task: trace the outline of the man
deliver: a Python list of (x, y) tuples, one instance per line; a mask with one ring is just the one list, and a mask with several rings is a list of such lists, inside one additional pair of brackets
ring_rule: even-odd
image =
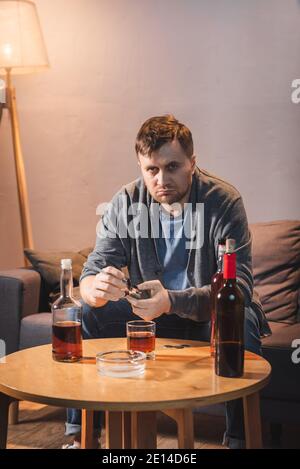
[[(80, 289), (83, 302), (83, 332), (85, 338), (125, 336), (125, 326), (127, 321), (139, 318), (156, 321), (157, 336), (210, 341), (210, 281), (216, 270), (217, 248), (219, 238), (233, 238), (237, 243), (237, 280), (245, 299), (245, 349), (261, 354), (260, 336), (269, 330), (259, 300), (253, 300), (253, 282), (251, 262), (251, 242), (246, 215), (240, 194), (234, 187), (221, 179), (197, 167), (191, 131), (171, 115), (149, 118), (142, 126), (137, 136), (135, 149), (142, 177), (125, 186), (115, 195), (104, 214), (97, 235), (96, 245), (84, 266), (80, 281)], [(223, 442), (232, 448), (244, 447), (243, 411), (241, 401), (226, 404), (227, 428)], [(124, 267), (128, 269), (131, 283), (152, 294), (149, 299), (124, 298), (126, 289)], [(80, 432), (80, 412), (69, 408), (66, 435)]]

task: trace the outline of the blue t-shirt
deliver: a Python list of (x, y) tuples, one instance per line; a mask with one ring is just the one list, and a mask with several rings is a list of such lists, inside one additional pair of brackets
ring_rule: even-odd
[(156, 240), (157, 249), (159, 260), (163, 267), (163, 283), (165, 288), (172, 290), (182, 290), (187, 288), (190, 286), (187, 274), (189, 251), (186, 247), (186, 242), (187, 240), (184, 231), (185, 218), (183, 213), (177, 217), (173, 217), (160, 206), (160, 236)]

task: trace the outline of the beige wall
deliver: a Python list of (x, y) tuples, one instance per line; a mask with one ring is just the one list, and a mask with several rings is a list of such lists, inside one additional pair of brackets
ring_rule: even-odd
[[(133, 146), (136, 133), (141, 123), (151, 115), (170, 112), (189, 125), (193, 133), (199, 165), (232, 182), (242, 193), (250, 221), (300, 217), (299, 191), (300, 161), (300, 106), (291, 102), (291, 81), (300, 77), (300, 2), (292, 0), (36, 0), (51, 63), (51, 70), (42, 73), (15, 78), (24, 154), (28, 183), (35, 247), (39, 249), (75, 249), (94, 244), (97, 204), (108, 200), (120, 186), (138, 176)], [(16, 267), (22, 262), (15, 180), (6, 114), (0, 128), (0, 268)]]

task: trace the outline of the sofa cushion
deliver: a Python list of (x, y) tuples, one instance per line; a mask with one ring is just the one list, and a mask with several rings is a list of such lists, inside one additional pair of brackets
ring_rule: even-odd
[(93, 247), (87, 247), (89, 248), (85, 248), (79, 251), (79, 255), (80, 254), (86, 258), (87, 258), (92, 251), (93, 251)]
[(293, 324), (269, 322), (273, 335), (262, 340), (263, 348), (263, 355), (270, 363), (272, 367), (272, 371), (270, 383), (262, 391), (262, 396), (273, 400), (277, 399), (282, 400), (287, 400), (291, 402), (300, 402), (300, 381), (299, 377), (300, 371), (300, 364), (294, 361), (292, 356), (295, 352), (299, 358), (298, 346), (292, 348), (292, 342), (296, 339), (300, 340), (300, 323)]
[[(282, 348), (290, 349), (292, 354), (292, 342), (296, 339), (300, 339), (300, 323), (291, 324), (285, 323), (278, 323), (269, 321), (269, 325), (273, 334), (262, 339), (263, 347)], [(300, 372), (300, 366), (299, 368), (299, 374)]]
[(56, 251), (38, 251), (30, 249), (25, 249), (24, 253), (31, 263), (34, 269), (38, 271), (43, 279), (46, 283), (50, 292), (59, 292), (60, 288), (60, 281), (61, 267), (60, 263), (61, 259), (66, 258), (72, 259), (73, 279), (74, 286), (79, 286), (79, 280), (84, 262), (86, 261), (86, 257), (77, 252), (63, 251), (62, 252)]
[(300, 221), (272, 221), (274, 222), (259, 223), (250, 225), (253, 238), (252, 252), (253, 256), (253, 263), (254, 285), (258, 292), (268, 319), (275, 321), (283, 321), (294, 324), (297, 320), (299, 291), (300, 285)]
[(37, 314), (33, 314), (22, 319), (21, 323), (20, 332), (20, 349), (30, 348), (31, 347), (51, 343), (52, 337), (52, 313), (39, 313)]

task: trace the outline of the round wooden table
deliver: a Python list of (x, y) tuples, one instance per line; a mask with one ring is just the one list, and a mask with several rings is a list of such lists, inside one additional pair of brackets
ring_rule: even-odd
[[(82, 412), (82, 447), (91, 447), (93, 409), (106, 411), (106, 447), (111, 448), (156, 448), (156, 411), (162, 411), (176, 420), (178, 427), (178, 444), (180, 448), (193, 448), (194, 441), (192, 408), (243, 398), (247, 448), (258, 448), (262, 446), (259, 400), (259, 391), (268, 383), (272, 367), (266, 360), (250, 352), (245, 352), (245, 371), (242, 378), (225, 378), (216, 376), (214, 370), (214, 359), (210, 357), (210, 352), (207, 343), (172, 339), (156, 339), (156, 360), (147, 360), (145, 374), (135, 378), (113, 378), (99, 375), (96, 370), (95, 355), (101, 351), (126, 349), (126, 338), (98, 339), (84, 341), (84, 360), (76, 363), (60, 363), (52, 360), (51, 345), (40, 346), (16, 352), (6, 357), (6, 363), (0, 363), (0, 448), (6, 448), (8, 411), (9, 404), (14, 400), (26, 400), (56, 406), (80, 408)], [(180, 349), (166, 348), (163, 345), (177, 345), (186, 343), (189, 347)]]

